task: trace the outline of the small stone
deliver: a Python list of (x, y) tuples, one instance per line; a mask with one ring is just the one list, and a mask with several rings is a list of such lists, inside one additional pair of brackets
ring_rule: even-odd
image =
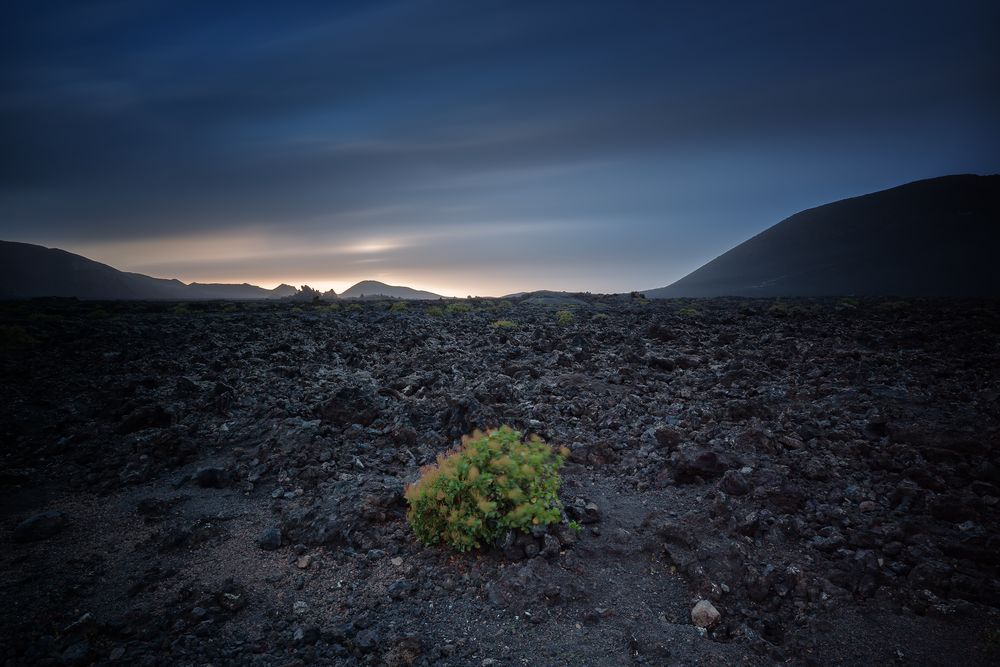
[(869, 512), (874, 511), (877, 507), (876, 503), (870, 500), (866, 500), (859, 503), (858, 508), (861, 512)]
[(308, 555), (299, 556), (296, 562), (296, 566), (300, 569), (308, 569), (312, 562), (312, 556)]
[(397, 556), (395, 557), (394, 557), (390, 560), (391, 564), (397, 567), (402, 566), (403, 562), (404, 562), (402, 557)]
[(293, 605), (293, 612), (297, 615), (301, 615), (306, 613), (309, 609), (308, 604), (303, 601), (296, 601)]
[(692, 620), (697, 627), (704, 628), (708, 628), (716, 624), (720, 620), (721, 615), (711, 602), (707, 600), (699, 600), (692, 610), (691, 614)]
[(269, 527), (260, 534), (257, 539), (257, 543), (260, 548), (264, 550), (271, 551), (275, 550), (281, 547), (282, 541), (282, 534), (280, 528), (274, 527)]

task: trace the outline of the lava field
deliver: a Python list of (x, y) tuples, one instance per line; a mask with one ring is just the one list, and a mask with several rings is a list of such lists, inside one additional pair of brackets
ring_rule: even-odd
[[(4, 464), (0, 470), (0, 664), (11, 665), (658, 665), (990, 665), (1000, 661), (1000, 302), (971, 300), (797, 299), (648, 300), (631, 296), (526, 296), (505, 300), (324, 303), (110, 303), (46, 300), (0, 303), (0, 434)], [(467, 432), (505, 424), (571, 450), (560, 492), (566, 515), (583, 526), (579, 533), (564, 523), (466, 554), (418, 543), (405, 519), (404, 487)]]

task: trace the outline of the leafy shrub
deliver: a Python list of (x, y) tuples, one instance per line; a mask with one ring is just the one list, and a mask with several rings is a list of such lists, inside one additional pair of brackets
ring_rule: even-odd
[(574, 320), (573, 315), (570, 311), (566, 310), (561, 310), (556, 312), (555, 316), (557, 324), (562, 325), (566, 325), (570, 324)]
[(595, 321), (604, 321), (609, 319), (609, 315), (603, 312), (599, 312), (594, 315), (592, 319)]
[(355, 302), (353, 302), (344, 307), (346, 311), (359, 311), (362, 309), (361, 305)]
[(511, 528), (527, 532), (534, 526), (555, 523), (562, 519), (562, 506), (557, 495), (560, 482), (558, 471), (569, 452), (565, 447), (556, 452), (536, 436), (522, 443), (520, 433), (507, 426), (485, 433), (478, 431), (464, 438), (461, 447), (447, 455), (439, 455), (436, 464), (424, 468), (418, 481), (406, 489), (406, 499), (409, 505), (408, 520), (418, 539), (425, 544), (445, 543), (463, 552), (493, 542)]
[(406, 311), (408, 307), (406, 303), (402, 301), (395, 301), (389, 307), (390, 312), (397, 312)]
[(517, 326), (516, 322), (510, 320), (502, 319), (493, 322), (491, 326), (495, 328), (514, 328)]
[(334, 312), (339, 311), (341, 307), (339, 304), (335, 303), (331, 303), (325, 307), (325, 310), (330, 312)]
[(450, 313), (466, 313), (471, 312), (472, 308), (469, 304), (465, 303), (457, 302), (459, 303), (452, 303), (447, 306), (447, 311)]
[(679, 315), (687, 317), (694, 317), (700, 315), (700, 311), (692, 306), (685, 306), (678, 311)]
[(445, 311), (439, 306), (431, 306), (426, 309), (426, 314), (432, 317), (442, 317)]

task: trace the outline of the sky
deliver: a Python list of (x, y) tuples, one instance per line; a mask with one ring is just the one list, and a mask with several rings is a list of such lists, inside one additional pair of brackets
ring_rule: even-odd
[(787, 1), (759, 2), (422, 1), (236, 3), (175, 0), (35, 1), (0, 8), (0, 238), (62, 248), (128, 270), (189, 281), (309, 284), (339, 290), (365, 278), (456, 295), (495, 295), (535, 289), (615, 292), (664, 286), (798, 210), (924, 178), (948, 174), (1000, 172), (1000, 2)]

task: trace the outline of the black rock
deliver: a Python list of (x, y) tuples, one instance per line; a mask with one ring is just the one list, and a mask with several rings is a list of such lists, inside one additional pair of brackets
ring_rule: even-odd
[(364, 652), (369, 652), (375, 649), (378, 645), (380, 641), (380, 637), (377, 631), (374, 628), (370, 628), (357, 633), (354, 638), (354, 646)]
[(329, 546), (343, 544), (348, 528), (335, 511), (320, 504), (305, 508), (293, 508), (287, 512), (282, 523), (282, 533), (293, 542), (311, 546)]
[(170, 426), (174, 416), (160, 405), (152, 405), (137, 408), (129, 414), (118, 424), (117, 433), (124, 435), (150, 428), (164, 428)]
[(400, 580), (389, 585), (387, 591), (393, 599), (398, 600), (405, 598), (416, 590), (417, 586), (415, 582), (407, 580)]
[(674, 427), (668, 425), (664, 425), (657, 428), (654, 433), (656, 441), (662, 446), (670, 450), (676, 449), (681, 444), (681, 433)]
[(88, 664), (90, 660), (91, 646), (86, 640), (81, 640), (70, 645), (63, 651), (60, 657), (62, 663), (71, 666), (80, 666)]
[(679, 484), (687, 484), (703, 482), (719, 477), (725, 472), (726, 466), (715, 452), (706, 450), (680, 456), (674, 467), (674, 479)]
[(738, 471), (732, 470), (728, 470), (724, 475), (719, 484), (720, 489), (727, 494), (735, 496), (741, 496), (746, 494), (750, 491), (750, 486), (745, 476)]
[(257, 543), (260, 548), (269, 551), (275, 550), (280, 548), (282, 544), (282, 533), (280, 528), (274, 527), (269, 527), (260, 533), (257, 539)]
[(14, 528), (13, 535), (14, 541), (21, 543), (33, 542), (50, 538), (59, 532), (69, 523), (65, 513), (58, 511), (47, 511), (35, 515), (23, 521)]
[(197, 485), (202, 488), (224, 488), (230, 484), (230, 475), (226, 469), (218, 467), (205, 467), (199, 469), (194, 476), (194, 480)]
[(316, 413), (323, 421), (341, 425), (356, 424), (367, 426), (374, 422), (382, 409), (375, 391), (354, 387), (341, 387), (335, 394), (317, 406)]

